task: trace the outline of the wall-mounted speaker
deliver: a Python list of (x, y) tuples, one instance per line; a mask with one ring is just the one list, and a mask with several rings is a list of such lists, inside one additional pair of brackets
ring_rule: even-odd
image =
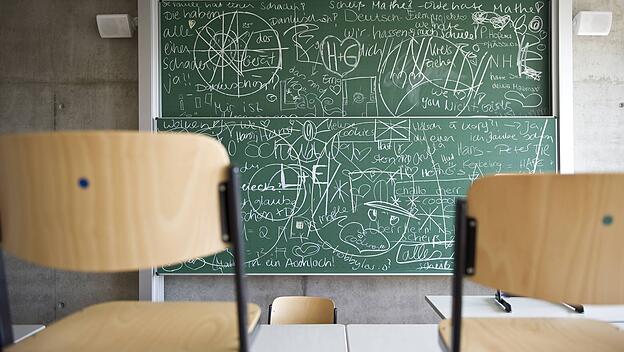
[(609, 34), (612, 26), (612, 12), (599, 11), (581, 11), (574, 17), (573, 22), (574, 33), (577, 35), (592, 36), (605, 36)]
[(134, 20), (127, 14), (105, 14), (101, 15), (97, 15), (96, 20), (100, 36), (103, 38), (130, 38), (133, 36), (134, 26)]

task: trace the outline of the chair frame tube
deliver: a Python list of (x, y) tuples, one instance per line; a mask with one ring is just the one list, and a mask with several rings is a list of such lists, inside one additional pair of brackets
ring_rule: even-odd
[(270, 325), (271, 323), (271, 316), (272, 308), (272, 304), (273, 303), (269, 304), (268, 311), (268, 315), (267, 324)]
[(235, 275), (234, 275), (236, 291), (238, 323), (239, 339), (239, 350), (242, 352), (247, 352), (249, 348), (249, 340), (247, 330), (248, 321), (247, 302), (247, 291), (245, 267), (245, 251), (244, 242), (241, 236), (242, 223), (241, 214), (240, 183), (240, 170), (237, 166), (230, 167), (230, 176), (228, 181), (227, 198), (227, 205), (228, 209), (227, 213), (228, 231), (233, 247), (235, 266)]
[(8, 346), (14, 342), (11, 319), (7, 283), (5, 271), (4, 267), (3, 254), (2, 250), (0, 250), (0, 351), (2, 351), (4, 347)]
[(463, 282), (463, 277), (466, 267), (466, 249), (467, 227), (467, 204), (465, 199), (458, 199), (456, 203), (455, 244), (455, 253), (454, 272), (452, 284), (452, 318), (451, 352), (459, 352), (461, 345), (461, 330), (462, 308)]

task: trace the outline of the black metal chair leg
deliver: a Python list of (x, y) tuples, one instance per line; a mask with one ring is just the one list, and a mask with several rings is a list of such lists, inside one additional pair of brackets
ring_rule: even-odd
[(8, 295), (8, 290), (5, 271), (4, 267), (3, 254), (0, 249), (0, 352), (5, 347), (12, 344), (14, 341), (11, 322), (9, 302)]
[(451, 351), (456, 352), (460, 352), (461, 338), (462, 299), (463, 291), (463, 277), (466, 265), (466, 260), (465, 255), (466, 249), (467, 227), (467, 205), (465, 199), (459, 199), (456, 204), (455, 245), (455, 259), (454, 272), (452, 286), (452, 312), (451, 321), (452, 325), (451, 344)]
[(245, 268), (245, 251), (244, 242), (241, 236), (242, 222), (241, 217), (240, 186), (240, 170), (237, 166), (230, 169), (230, 176), (228, 186), (228, 199), (227, 203), (228, 207), (228, 228), (233, 247), (235, 266), (235, 281), (237, 304), (238, 325), (239, 339), (239, 350), (242, 352), (247, 352), (249, 348), (247, 298), (247, 292)]

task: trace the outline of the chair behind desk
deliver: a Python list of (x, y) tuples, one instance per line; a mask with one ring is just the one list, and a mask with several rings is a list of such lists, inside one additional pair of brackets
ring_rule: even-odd
[(461, 313), (462, 280), (465, 275), (472, 281), (519, 295), (533, 297), (555, 302), (563, 301), (579, 304), (624, 304), (624, 280), (619, 280), (624, 268), (624, 175), (507, 175), (485, 177), (476, 181), (469, 190), (467, 200), (458, 200), (456, 212), (455, 272), (453, 282), (453, 313), (451, 321), (443, 321), (439, 328), (445, 345), (458, 352), (461, 344), (468, 349), (484, 349), (483, 343), (498, 340), (502, 345), (487, 345), (510, 350), (504, 342), (511, 342), (511, 335), (506, 340), (496, 333), (513, 331), (526, 333), (515, 342), (520, 345), (541, 340), (538, 331), (551, 331), (551, 339), (563, 331), (569, 338), (549, 347), (566, 346), (579, 349), (588, 348), (582, 342), (601, 340), (605, 346), (624, 346), (624, 335), (611, 326), (585, 320), (566, 321), (531, 319), (465, 319), (462, 324)]
[(268, 321), (269, 324), (337, 324), (337, 309), (332, 299), (321, 297), (299, 296), (285, 296), (276, 298), (269, 306)]

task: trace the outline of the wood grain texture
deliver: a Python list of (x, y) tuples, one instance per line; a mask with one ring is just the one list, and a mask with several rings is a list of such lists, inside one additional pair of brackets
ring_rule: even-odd
[[(462, 333), (461, 350), (466, 352), (473, 351), (493, 351), (526, 352), (542, 351), (555, 352), (567, 352), (606, 351), (610, 352), (624, 351), (624, 332), (607, 323), (584, 319), (547, 319), (517, 318), (513, 319), (503, 318), (483, 318), (479, 319), (462, 319)], [(451, 320), (443, 320), (439, 326), (439, 333), (445, 348), (450, 351), (451, 331)]]
[(620, 278), (624, 270), (624, 174), (596, 175), (525, 175), (493, 176), (480, 179), (473, 184), (468, 193), (468, 215), (477, 219), (476, 274), (470, 280), (519, 295), (534, 297), (556, 302), (560, 301), (588, 304), (624, 304), (624, 281)]
[[(0, 137), (0, 208), (2, 231), (2, 247), (10, 253), (41, 265), (64, 269), (86, 271), (124, 271), (170, 264), (222, 251), (227, 247), (221, 240), (221, 230), (218, 185), (226, 179), (229, 159), (222, 145), (211, 138), (188, 134), (155, 134), (132, 132), (72, 132), (68, 133), (11, 135)], [(80, 187), (81, 178), (89, 182), (87, 187)]]
[[(112, 302), (92, 306), (51, 325), (36, 335), (8, 348), (9, 352), (40, 351), (61, 351), (72, 352), (94, 351), (118, 352), (131, 351), (169, 352), (178, 351), (238, 351), (238, 337), (236, 307), (235, 303), (227, 302), (170, 302), (162, 303), (140, 302)], [(249, 332), (253, 330), (260, 318), (260, 308), (254, 304), (248, 304)]]
[(299, 296), (285, 296), (276, 298), (272, 303), (271, 318), (271, 324), (334, 324), (334, 311), (335, 305), (332, 299), (321, 297)]

